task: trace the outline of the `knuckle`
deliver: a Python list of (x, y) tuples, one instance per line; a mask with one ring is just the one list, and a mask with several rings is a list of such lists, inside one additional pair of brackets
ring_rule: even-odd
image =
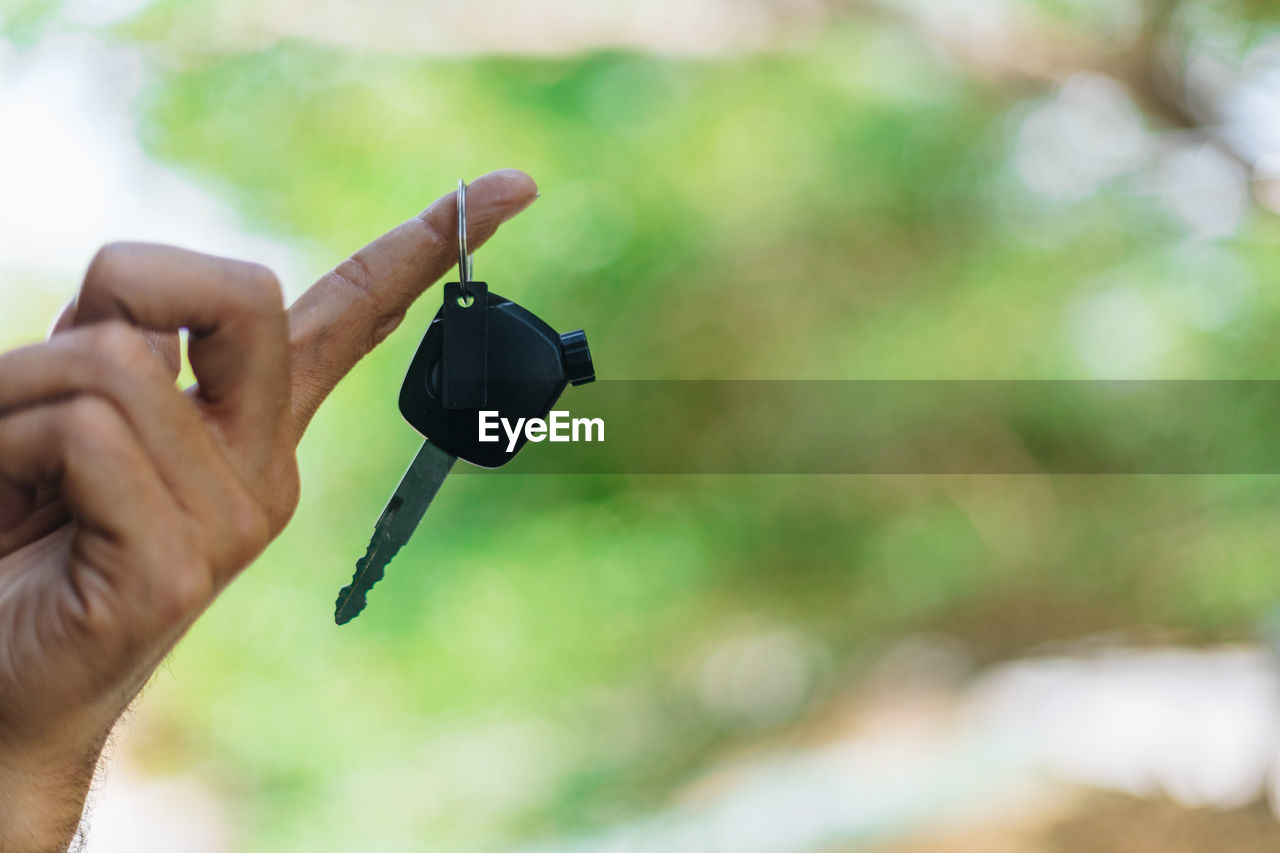
[(265, 549), (271, 538), (271, 525), (266, 510), (255, 501), (246, 496), (232, 502), (226, 519), (233, 547), (234, 561), (233, 570), (240, 570)]
[(156, 369), (157, 360), (151, 347), (136, 329), (120, 321), (112, 321), (96, 324), (89, 332), (89, 356), (107, 369), (120, 370), (130, 373), (144, 375)]
[(214, 597), (214, 586), (211, 572), (204, 566), (188, 559), (170, 563), (170, 570), (163, 573), (163, 579), (155, 592), (153, 608), (157, 617), (165, 623), (174, 624), (184, 622), (203, 609)]
[(126, 242), (111, 242), (101, 247), (95, 254), (91, 261), (84, 278), (84, 291), (100, 292), (114, 288), (127, 271), (130, 256), (133, 252), (133, 244)]
[(140, 604), (144, 621), (167, 626), (185, 624), (205, 608), (215, 595), (213, 574), (207, 562), (207, 537), (202, 537), (199, 525), (186, 516), (169, 508), (161, 512), (162, 518), (142, 557), (146, 564), (133, 573), (137, 585), (132, 595)]
[(167, 510), (163, 513), (163, 523), (157, 525), (159, 532), (149, 541), (145, 555), (140, 558), (146, 563), (133, 573), (136, 585), (131, 596), (139, 603), (145, 622), (171, 626), (188, 622), (208, 605), (215, 593), (213, 575), (206, 561), (207, 551), (197, 525), (180, 513)]
[(286, 527), (298, 508), (301, 495), (301, 480), (297, 461), (291, 457), (286, 467), (275, 476), (274, 481), (275, 485), (273, 497), (268, 512), (269, 527), (272, 534), (277, 534)]
[[(436, 218), (438, 208), (434, 206), (410, 221), (418, 226), (422, 232), (422, 237), (431, 245), (440, 247), (442, 249), (446, 248), (450, 243)], [(471, 221), (469, 216), (467, 221)]]
[(237, 262), (233, 276), (237, 286), (235, 291), (243, 308), (254, 313), (270, 313), (283, 312), (283, 290), (280, 280), (272, 270), (264, 265), (252, 262)]
[(103, 399), (94, 396), (82, 395), (65, 404), (61, 416), (56, 422), (62, 439), (69, 444), (80, 445), (89, 444), (93, 446), (111, 443), (119, 439), (122, 426), (119, 416), (114, 407)]
[(372, 298), (376, 293), (375, 280), (372, 272), (359, 251), (341, 263), (333, 270), (332, 274), (335, 279), (349, 288)]

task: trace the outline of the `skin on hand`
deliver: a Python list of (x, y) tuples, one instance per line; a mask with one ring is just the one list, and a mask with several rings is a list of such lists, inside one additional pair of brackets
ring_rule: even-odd
[[(299, 500), (295, 448), (317, 408), (348, 370), (397, 327), (416, 298), (456, 263), (456, 198), (450, 194), (341, 263), (286, 310), (276, 278), (264, 267), (154, 244), (113, 244), (94, 258), (75, 302), (59, 320), (49, 342), (0, 355), (0, 853), (47, 853), (66, 849), (72, 840), (99, 755), (113, 725), (170, 650), (207, 606), (284, 529)], [(511, 169), (486, 175), (469, 185), (468, 235), (476, 247), (537, 197), (530, 177)], [(184, 392), (176, 389), (179, 329), (189, 329), (188, 354), (198, 385)]]

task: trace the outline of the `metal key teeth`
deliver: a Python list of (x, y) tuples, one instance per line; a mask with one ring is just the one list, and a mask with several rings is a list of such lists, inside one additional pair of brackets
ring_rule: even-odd
[(362, 592), (355, 590), (356, 583), (354, 582), (342, 588), (335, 603), (335, 620), (338, 625), (343, 625), (349, 622), (361, 613), (367, 607), (367, 596)]
[(345, 624), (360, 614), (367, 605), (367, 595), (378, 582), (382, 580), (385, 574), (385, 568), (395, 554), (381, 554), (388, 538), (384, 533), (371, 543), (368, 552), (357, 564), (356, 572), (351, 583), (341, 590), (335, 604), (335, 621), (340, 625)]
[(399, 511), (400, 501), (395, 498), (380, 519), (365, 555), (357, 562), (355, 573), (350, 584), (342, 588), (335, 603), (335, 620), (338, 625), (346, 624), (360, 614), (367, 605), (367, 595), (384, 576), (385, 568), (399, 551), (399, 547), (389, 548), (391, 524)]

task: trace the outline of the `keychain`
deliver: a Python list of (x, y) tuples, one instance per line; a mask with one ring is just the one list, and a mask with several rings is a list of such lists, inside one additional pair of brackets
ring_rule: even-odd
[(384, 575), (385, 568), (414, 533), (457, 458), (480, 467), (493, 468), (509, 463), (526, 443), (527, 435), (512, 441), (481, 441), (481, 412), (515, 424), (519, 419), (546, 418), (567, 386), (594, 382), (594, 369), (584, 330), (558, 334), (540, 318), (513, 302), (489, 291), (487, 283), (473, 281), (473, 257), (468, 251), (466, 221), (466, 183), (460, 179), (457, 192), (459, 265), (459, 281), (444, 284), (443, 306), (432, 321), (404, 379), (399, 402), (402, 415), (426, 440), (377, 522), (366, 555), (358, 561), (352, 582), (340, 591), (334, 617), (339, 626), (352, 620), (365, 608), (369, 591)]

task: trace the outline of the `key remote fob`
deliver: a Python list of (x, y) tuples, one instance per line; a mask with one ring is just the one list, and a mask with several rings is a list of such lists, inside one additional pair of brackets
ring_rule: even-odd
[(513, 459), (527, 439), (522, 432), (515, 447), (508, 450), (508, 441), (480, 442), (480, 411), (490, 411), (514, 424), (520, 418), (546, 418), (568, 384), (578, 385), (594, 381), (594, 371), (584, 332), (578, 330), (561, 335), (533, 313), (506, 298), (487, 291), (482, 282), (472, 282), (478, 300), (468, 310), (487, 310), (487, 391), (484, 405), (473, 408), (446, 408), (442, 397), (444, 336), (443, 307), (431, 323), (405, 377), (399, 400), (401, 414), (416, 430), (445, 452), (481, 467), (498, 468)]

